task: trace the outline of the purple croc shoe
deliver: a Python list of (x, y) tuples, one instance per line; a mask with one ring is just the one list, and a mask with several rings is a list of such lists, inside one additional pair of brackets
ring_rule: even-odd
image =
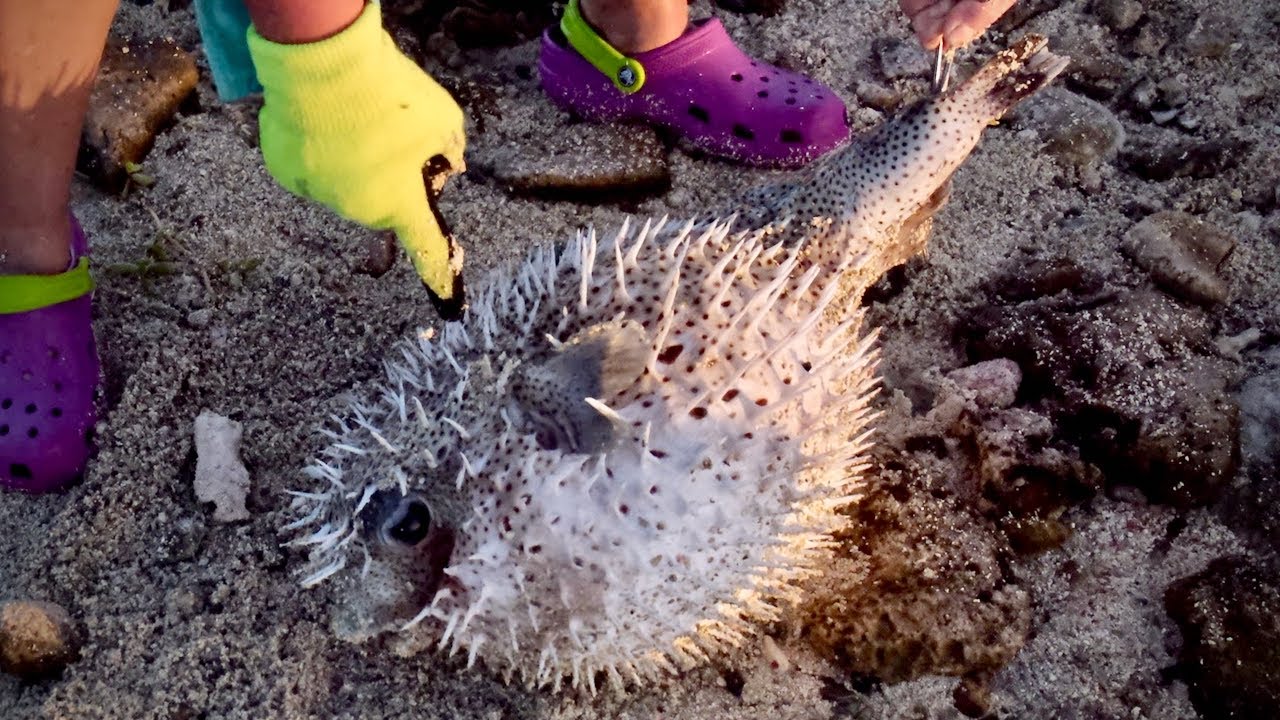
[(846, 143), (850, 133), (843, 101), (829, 88), (805, 76), (753, 60), (734, 45), (720, 21), (714, 18), (696, 22), (679, 38), (661, 47), (627, 58), (607, 43), (582, 19), (577, 0), (571, 0), (559, 27), (550, 28), (543, 35), (540, 63), (541, 82), (546, 93), (563, 108), (593, 122), (640, 121), (672, 130), (705, 152), (747, 164), (783, 168), (799, 167)]
[(39, 493), (60, 489), (81, 476), (89, 453), (89, 434), (95, 422), (94, 395), (99, 375), (99, 362), (91, 324), (91, 294), (94, 286), (88, 271), (87, 239), (73, 217), (72, 269), (58, 275), (0, 276), (0, 488)]

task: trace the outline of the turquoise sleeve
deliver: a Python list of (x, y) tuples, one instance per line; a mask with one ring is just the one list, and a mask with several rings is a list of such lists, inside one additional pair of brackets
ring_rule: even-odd
[(212, 71), (214, 84), (223, 101), (233, 101), (262, 90), (247, 46), (247, 33), (250, 23), (249, 14), (242, 0), (195, 0), (195, 9), (206, 55)]

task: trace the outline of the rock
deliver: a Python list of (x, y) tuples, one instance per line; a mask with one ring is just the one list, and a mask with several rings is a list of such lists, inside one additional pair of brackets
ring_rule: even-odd
[(362, 246), (362, 253), (355, 268), (355, 272), (377, 278), (385, 274), (393, 267), (398, 256), (399, 250), (394, 233), (386, 232), (379, 232), (366, 239)]
[(879, 43), (876, 51), (882, 75), (886, 79), (891, 81), (910, 78), (932, 77), (931, 54), (923, 51), (915, 40), (910, 40), (892, 40)]
[(990, 713), (992, 704), (991, 692), (988, 679), (984, 677), (966, 676), (960, 680), (953, 691), (953, 700), (955, 708), (964, 715), (971, 718), (984, 718)]
[(1155, 24), (1148, 22), (1140, 27), (1136, 36), (1130, 44), (1130, 52), (1136, 55), (1150, 57), (1158, 57), (1168, 42), (1168, 35), (1166, 31)]
[(1118, 118), (1105, 106), (1061, 88), (1054, 87), (1048, 89), (1023, 105), (1015, 115), (1019, 122), (1024, 122), (1034, 128), (1044, 141), (1044, 149), (1064, 163), (1079, 170), (1109, 160), (1125, 142), (1125, 132)]
[(230, 522), (248, 519), (250, 515), (244, 504), (250, 482), (249, 473), (239, 459), (239, 450), (242, 433), (242, 424), (206, 410), (195, 419), (194, 429), (197, 460), (195, 470), (194, 487), (197, 499), (203, 502), (212, 502), (215, 506), (213, 518), (216, 522)]
[(0, 604), (0, 670), (28, 680), (36, 680), (55, 675), (68, 665), (78, 659), (83, 638), (76, 624), (67, 611), (53, 602), (7, 601)]
[(516, 193), (547, 198), (589, 200), (630, 199), (663, 191), (670, 186), (670, 176), (664, 147), (653, 130), (634, 126), (579, 124), (570, 132), (550, 132), (517, 144), (510, 144), (476, 156), (472, 165), (485, 171)]
[(1121, 161), (1129, 171), (1146, 180), (1161, 181), (1182, 177), (1201, 179), (1213, 177), (1239, 164), (1241, 158), (1246, 156), (1250, 146), (1249, 142), (1232, 138), (1220, 138), (1206, 141), (1188, 140), (1155, 146), (1147, 142), (1128, 146), (1121, 152)]
[(1192, 56), (1206, 58), (1218, 58), (1227, 54), (1240, 31), (1238, 18), (1225, 13), (1218, 12), (1201, 15), (1183, 41), (1183, 45)]
[(1068, 291), (1080, 293), (1096, 291), (1101, 285), (1100, 279), (1088, 276), (1085, 270), (1072, 260), (1064, 257), (1037, 258), (1023, 265), (1019, 272), (1000, 277), (998, 285), (995, 291), (1002, 300), (1018, 302), (1055, 295), (1061, 292)]
[(1060, 518), (1067, 509), (1092, 495), (1101, 483), (1101, 475), (1096, 468), (1082, 461), (1077, 452), (1060, 441), (1057, 429), (1048, 417), (1030, 410), (1012, 409), (975, 421), (958, 433), (966, 437), (975, 449), (976, 465), (973, 475), (977, 485), (968, 492), (970, 503), (1004, 530), (1015, 552), (1028, 554), (1058, 547), (1070, 536), (1070, 530)]
[(208, 326), (213, 316), (213, 311), (209, 308), (199, 308), (188, 313), (186, 319), (188, 324), (195, 328), (203, 328)]
[(1131, 29), (1142, 19), (1144, 12), (1143, 4), (1137, 0), (1099, 0), (1093, 7), (1094, 13), (1111, 29), (1122, 32)]
[(108, 42), (91, 95), (83, 129), (77, 167), (101, 187), (117, 193), (126, 183), (131, 165), (141, 165), (157, 134), (172, 121), (179, 108), (195, 89), (199, 74), (193, 57), (170, 42), (162, 40), (133, 43), (114, 38)]
[(897, 108), (903, 101), (902, 95), (877, 83), (862, 81), (856, 85), (855, 93), (860, 103), (884, 112), (890, 112)]
[[(1239, 408), (1227, 389), (1228, 376), (1220, 363), (1202, 357), (1177, 365), (1157, 370), (1161, 377), (1149, 383), (1131, 381), (1097, 394), (1096, 400), (1079, 403), (1062, 422), (1080, 447), (1082, 456), (1102, 468), (1110, 485), (1132, 485), (1142, 490), (1149, 500), (1185, 508), (1203, 505), (1215, 500), (1234, 477), (1239, 464)], [(1141, 393), (1172, 393), (1160, 398)]]
[(513, 0), (466, 0), (466, 2), (388, 3), (384, 13), (384, 21), (393, 35), (404, 33), (417, 38), (421, 44), (434, 34), (443, 33), (463, 49), (512, 46), (535, 37), (556, 20), (553, 2), (520, 2)]
[(1011, 360), (1001, 358), (987, 361), (954, 370), (946, 376), (952, 381), (981, 408), (1007, 408), (1014, 403), (1021, 380), (1021, 373), (1016, 363)]
[(982, 306), (956, 331), (969, 342), (969, 359), (976, 361), (1006, 357), (1017, 362), (1024, 375), (1022, 395), (1051, 417), (1058, 438), (1076, 446), (1082, 461), (1099, 467), (1110, 486), (1131, 485), (1140, 488), (1150, 500), (1185, 507), (1212, 501), (1234, 476), (1238, 463), (1238, 407), (1227, 389), (1232, 382), (1232, 364), (1213, 353), (1207, 317), (1200, 308), (1181, 306), (1156, 291), (1048, 297), (1010, 307)]
[(1176, 582), (1167, 589), (1164, 598), (1166, 610), (1180, 628), (1183, 638), (1178, 667), (1189, 688), (1192, 701), (1205, 720), (1279, 717), (1280, 713), (1280, 578), (1249, 558), (1236, 556), (1214, 560), (1205, 571)]
[(996, 31), (1006, 35), (1014, 33), (1031, 20), (1059, 6), (1058, 0), (1024, 0), (1016, 3), (996, 21), (992, 28)]
[(1175, 108), (1185, 105), (1189, 99), (1189, 91), (1187, 83), (1183, 76), (1170, 76), (1161, 80), (1157, 87), (1161, 99), (1168, 107)]
[(1236, 245), (1234, 240), (1222, 230), (1189, 214), (1173, 211), (1161, 211), (1147, 217), (1127, 231), (1121, 251), (1150, 273), (1158, 286), (1176, 297), (1208, 307), (1225, 302), (1229, 295), (1229, 286), (1219, 272)]
[(1159, 90), (1155, 82), (1149, 78), (1144, 77), (1136, 83), (1130, 90), (1129, 95), (1134, 107), (1140, 110), (1150, 110), (1155, 104), (1159, 97)]
[(815, 648), (848, 672), (892, 683), (931, 674), (961, 676), (978, 674), (1004, 666), (1024, 644), (1030, 627), (1030, 601), (1026, 592), (1006, 577), (1002, 568), (1007, 551), (990, 525), (955, 502), (926, 491), (907, 489), (890, 481), (874, 485), (851, 511), (853, 522), (839, 538), (840, 548), (824, 579), (815, 581), (798, 611), (805, 635)]
[(1280, 469), (1280, 370), (1272, 368), (1267, 372), (1253, 376), (1243, 383), (1238, 394), (1241, 411), (1241, 451), (1243, 456), (1253, 463), (1275, 470)]

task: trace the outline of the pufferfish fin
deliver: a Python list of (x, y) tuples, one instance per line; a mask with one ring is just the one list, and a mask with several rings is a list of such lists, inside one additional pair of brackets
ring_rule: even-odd
[(534, 422), (540, 443), (545, 447), (559, 447), (574, 452), (592, 454), (602, 450), (613, 441), (612, 421), (587, 403), (587, 398), (608, 400), (636, 381), (643, 373), (650, 347), (641, 325), (631, 321), (615, 321), (597, 324), (580, 331), (563, 344), (545, 361), (528, 365), (521, 369), (513, 385), (513, 395), (523, 411)]

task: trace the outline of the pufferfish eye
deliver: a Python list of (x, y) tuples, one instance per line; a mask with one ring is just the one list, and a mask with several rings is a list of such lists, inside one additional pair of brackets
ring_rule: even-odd
[(397, 544), (410, 547), (416, 546), (424, 540), (432, 529), (432, 515), (428, 506), (421, 498), (412, 496), (403, 498), (393, 512), (389, 514), (382, 527), (382, 534), (384, 538)]

